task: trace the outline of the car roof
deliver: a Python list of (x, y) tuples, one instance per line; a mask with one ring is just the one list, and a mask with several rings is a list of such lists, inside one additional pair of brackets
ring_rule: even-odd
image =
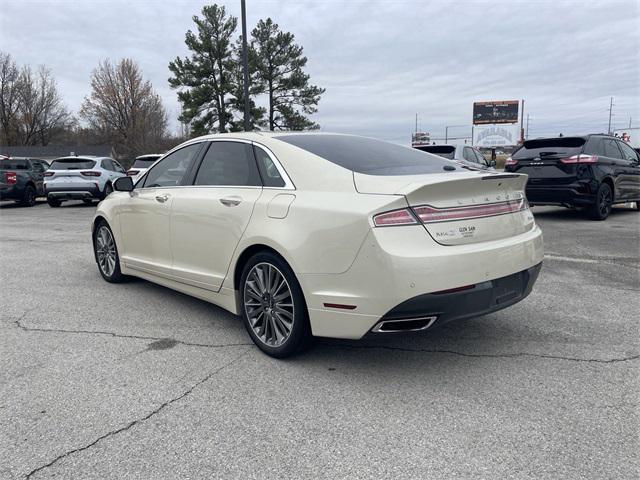
[(104, 157), (85, 155), (81, 155), (83, 156), (69, 156), (59, 157), (53, 160), (53, 161), (64, 160), (84, 160), (97, 161), (106, 159), (113, 160), (112, 158), (108, 157)]

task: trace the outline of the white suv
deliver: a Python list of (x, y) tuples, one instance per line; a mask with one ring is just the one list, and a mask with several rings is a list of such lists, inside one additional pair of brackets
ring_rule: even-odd
[(52, 207), (59, 207), (64, 200), (82, 200), (86, 203), (90, 203), (95, 199), (102, 200), (113, 191), (112, 183), (118, 178), (125, 176), (125, 170), (118, 162), (108, 157), (80, 156), (58, 158), (53, 161), (49, 169), (45, 172), (44, 187), (48, 203)]

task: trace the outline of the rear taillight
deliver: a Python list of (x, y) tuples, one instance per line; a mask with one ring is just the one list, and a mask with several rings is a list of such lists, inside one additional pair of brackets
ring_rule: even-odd
[(408, 209), (400, 209), (379, 214), (374, 216), (373, 219), (374, 225), (377, 227), (392, 226), (416, 224), (419, 223)]
[(94, 177), (98, 177), (101, 176), (101, 172), (95, 171), (83, 171), (80, 173), (84, 176)]
[(597, 155), (587, 155), (581, 154), (568, 157), (559, 159), (561, 163), (568, 164), (590, 164), (597, 163), (598, 159)]
[(513, 166), (517, 164), (518, 162), (519, 161), (512, 159), (514, 158), (508, 157), (505, 162), (505, 166)]
[(518, 212), (527, 208), (527, 203), (525, 199), (518, 199), (498, 203), (460, 207), (444, 208), (437, 208), (430, 206), (423, 206), (414, 208), (414, 210), (420, 220), (424, 223), (431, 223), (456, 220), (463, 220)]
[(43, 173), (45, 177), (50, 177), (54, 176), (54, 172), (48, 171)]
[(140, 170), (128, 170), (126, 173), (127, 176), (134, 176), (138, 175), (139, 171)]
[(14, 172), (5, 172), (5, 180), (6, 184), (13, 185), (17, 183), (17, 174)]

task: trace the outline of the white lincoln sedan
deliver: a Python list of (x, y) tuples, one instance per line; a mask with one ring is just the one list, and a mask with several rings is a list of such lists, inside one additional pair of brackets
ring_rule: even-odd
[(449, 160), (403, 146), (351, 135), (282, 132), (207, 135), (184, 143), (163, 156), (135, 185), (128, 176), (115, 181), (115, 192), (99, 204), (92, 226), (95, 256), (101, 274), (108, 282), (118, 282), (130, 274), (206, 300), (241, 316), (252, 340), (267, 354), (282, 358), (303, 348), (313, 336), (359, 339), (367, 334), (426, 330), (450, 321), (489, 313), (519, 302), (529, 294), (538, 275), (543, 257), (543, 240), (524, 195), (526, 175), (469, 170)]

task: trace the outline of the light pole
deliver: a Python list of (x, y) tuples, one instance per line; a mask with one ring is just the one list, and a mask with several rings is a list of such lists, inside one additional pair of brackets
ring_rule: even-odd
[(244, 94), (244, 127), (245, 131), (251, 131), (250, 118), (249, 86), (248, 63), (247, 40), (246, 15), (245, 0), (241, 0), (242, 33), (242, 50), (243, 72)]
[(447, 143), (448, 139), (448, 129), (451, 128), (458, 128), (467, 127), (467, 125), (453, 125), (449, 126), (445, 126), (445, 144)]

